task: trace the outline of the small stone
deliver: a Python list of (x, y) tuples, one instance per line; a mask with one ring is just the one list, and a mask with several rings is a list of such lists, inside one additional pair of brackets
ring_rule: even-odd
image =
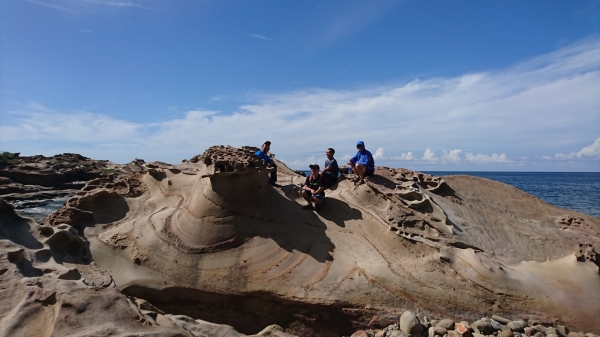
[(533, 336), (534, 337), (544, 337), (545, 335), (541, 332), (537, 331)]
[(531, 332), (533, 333), (537, 332), (535, 331), (542, 333), (545, 337), (546, 327), (544, 326), (539, 324), (533, 327), (534, 331)]
[(499, 322), (493, 319), (491, 319), (490, 322), (491, 326), (495, 329), (498, 330), (502, 330), (502, 324)]
[(423, 328), (417, 316), (413, 313), (409, 311), (405, 311), (400, 318), (400, 330), (407, 335), (413, 335), (421, 332)]
[(476, 321), (471, 324), (471, 328), (477, 333), (481, 334), (486, 335), (492, 334), (495, 331), (491, 324), (489, 320), (485, 320), (481, 319), (483, 320)]
[(558, 335), (556, 334), (547, 334), (546, 337), (558, 337)]
[(465, 335), (465, 333), (469, 332), (469, 329), (462, 323), (458, 323), (460, 324), (456, 324), (456, 329), (461, 335)]
[(500, 334), (499, 336), (504, 337), (513, 337), (513, 332), (510, 330), (503, 330)]
[(557, 325), (556, 328), (559, 333), (563, 336), (567, 336), (570, 331), (569, 330), (566, 326), (561, 325)]
[(443, 328), (447, 330), (452, 330), (455, 328), (455, 324), (453, 320), (449, 319), (443, 319), (436, 324), (435, 327), (439, 327)]
[(375, 333), (374, 337), (385, 337), (385, 335), (386, 331), (384, 330), (379, 330), (379, 331)]
[(458, 332), (453, 330), (449, 330), (447, 334), (448, 336), (449, 337), (461, 337), (461, 336)]
[(473, 333), (473, 337), (485, 337), (485, 336), (479, 333)]
[(434, 335), (443, 336), (443, 335), (448, 333), (448, 331), (447, 329), (442, 327), (437, 326), (433, 328), (434, 332)]
[(516, 331), (520, 332), (524, 331), (524, 328), (528, 325), (523, 321), (514, 321), (507, 323), (507, 325), (512, 331)]
[(359, 330), (355, 332), (350, 336), (353, 337), (369, 337), (366, 331), (362, 330)]
[(435, 335), (435, 331), (434, 327), (430, 327), (428, 330), (428, 336), (430, 337), (434, 337)]
[(439, 320), (433, 319), (434, 320), (430, 320), (431, 326), (434, 327), (438, 324), (436, 323), (439, 323)]
[(461, 321), (460, 324), (464, 325), (466, 328), (470, 330), (471, 329), (470, 324), (466, 321)]
[(534, 333), (535, 329), (532, 327), (525, 327), (524, 330), (524, 334), (529, 337), (530, 336)]
[(392, 330), (388, 336), (389, 337), (408, 337), (407, 334), (406, 334), (400, 330)]
[(548, 336), (552, 334), (554, 335), (558, 335), (558, 333), (556, 329), (557, 328), (551, 327), (547, 327), (546, 330), (546, 336)]
[(568, 333), (567, 337), (583, 337), (583, 334), (582, 334), (575, 332), (571, 332), (569, 333)]
[(511, 320), (497, 315), (493, 315), (492, 318), (494, 320), (501, 323), (502, 324), (506, 324), (510, 322), (511, 322)]

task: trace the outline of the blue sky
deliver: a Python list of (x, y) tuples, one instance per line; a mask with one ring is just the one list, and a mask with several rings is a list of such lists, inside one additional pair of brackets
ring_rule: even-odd
[(600, 1), (307, 1), (13, 0), (0, 2), (0, 149), (25, 155), (75, 152), (90, 157), (123, 163), (138, 158), (176, 163), (196, 155), (212, 145), (259, 145), (265, 140), (273, 141), (271, 151), (293, 168), (304, 168), (310, 163), (324, 161), (324, 149), (334, 146), (339, 162), (354, 153), (356, 140), (364, 140), (379, 165), (419, 170), (528, 171), (600, 171)]

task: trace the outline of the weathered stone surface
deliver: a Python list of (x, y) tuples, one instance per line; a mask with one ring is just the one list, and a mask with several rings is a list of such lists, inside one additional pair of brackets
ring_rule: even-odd
[(353, 337), (369, 337), (366, 331), (362, 330), (359, 330), (355, 332), (350, 336)]
[(370, 328), (377, 329), (381, 329), (393, 324), (399, 324), (399, 322), (400, 316), (395, 314), (378, 314), (380, 315), (375, 315), (371, 320), (368, 325)]

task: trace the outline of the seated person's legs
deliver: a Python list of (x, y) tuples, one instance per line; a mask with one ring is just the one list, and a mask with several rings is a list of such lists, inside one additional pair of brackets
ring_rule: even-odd
[(322, 193), (318, 193), (318, 194), (313, 195), (312, 199), (315, 203), (315, 206), (318, 211), (321, 207), (323, 202), (324, 196)]
[(302, 196), (311, 206), (312, 204), (312, 198), (313, 200), (312, 193), (310, 191), (304, 190), (302, 192)]
[(360, 164), (357, 164), (356, 167), (356, 173), (360, 178), (360, 180), (363, 180), (365, 176), (366, 168), (366, 167)]

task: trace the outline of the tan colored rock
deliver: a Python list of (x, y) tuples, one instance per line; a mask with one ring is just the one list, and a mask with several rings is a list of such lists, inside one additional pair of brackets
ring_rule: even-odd
[(400, 318), (400, 330), (407, 335), (413, 335), (422, 332), (422, 326), (417, 316), (413, 313), (409, 311), (405, 311)]
[(435, 327), (439, 327), (443, 328), (447, 330), (453, 330), (455, 327), (455, 322), (452, 320), (448, 319), (444, 319), (437, 323)]

